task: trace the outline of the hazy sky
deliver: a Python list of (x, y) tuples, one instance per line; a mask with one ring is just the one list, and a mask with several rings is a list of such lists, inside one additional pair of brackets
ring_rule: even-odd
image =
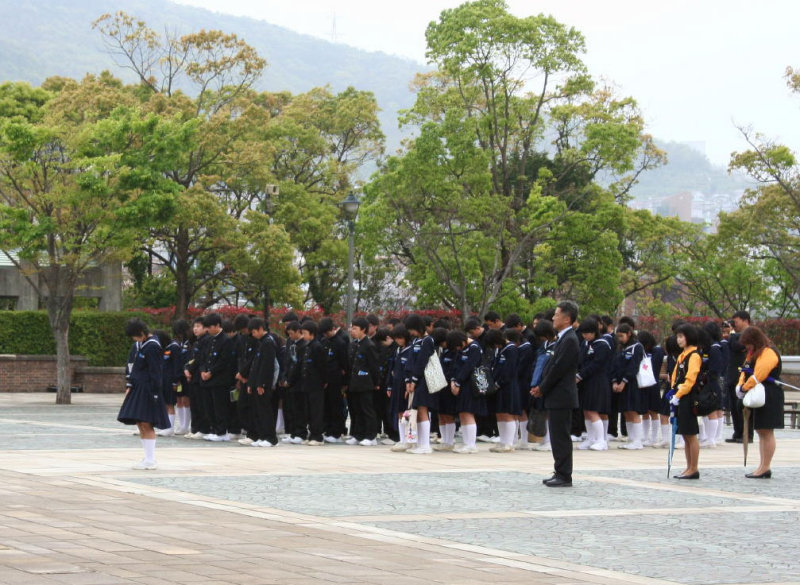
[[(672, 0), (666, 3), (643, 0), (507, 0), (512, 13), (522, 16), (544, 12), (581, 31), (587, 39), (587, 52), (584, 59), (594, 77), (609, 80), (622, 92), (637, 99), (644, 112), (651, 134), (663, 140), (705, 142), (706, 153), (714, 163), (726, 164), (731, 151), (747, 148), (735, 125), (749, 126), (800, 150), (800, 97), (791, 97), (782, 78), (787, 65), (800, 66), (797, 23), (800, 16), (800, 2), (772, 0)], [(261, 19), (306, 34), (367, 49), (405, 56), (424, 62), (426, 26), (442, 9), (459, 5), (459, 0), (290, 0), (176, 0), (181, 3), (204, 7), (215, 11)]]

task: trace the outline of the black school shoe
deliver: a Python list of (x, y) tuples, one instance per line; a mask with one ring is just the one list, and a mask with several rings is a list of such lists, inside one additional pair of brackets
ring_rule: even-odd
[(700, 478), (699, 470), (695, 472), (687, 475), (675, 475), (672, 477), (676, 479), (687, 480), (696, 480)]
[(560, 477), (553, 477), (543, 483), (548, 487), (572, 487), (572, 481), (564, 479)]

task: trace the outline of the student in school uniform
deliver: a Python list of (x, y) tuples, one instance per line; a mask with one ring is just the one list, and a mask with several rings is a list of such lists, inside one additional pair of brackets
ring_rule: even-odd
[(579, 395), (579, 401), (583, 414), (587, 431), (587, 438), (576, 447), (581, 450), (590, 449), (596, 451), (608, 450), (607, 438), (603, 422), (600, 417), (601, 413), (606, 413), (610, 410), (611, 392), (608, 382), (608, 367), (612, 353), (611, 347), (606, 338), (601, 335), (601, 324), (594, 318), (590, 317), (581, 321), (577, 331), (586, 344), (582, 347), (583, 354), (577, 376)]
[(670, 403), (677, 408), (677, 433), (683, 436), (685, 446), (686, 468), (679, 474), (672, 476), (677, 479), (692, 480), (699, 479), (700, 475), (698, 468), (699, 450), (697, 413), (694, 404), (697, 393), (697, 384), (702, 366), (702, 358), (697, 348), (698, 340), (697, 329), (689, 323), (685, 323), (676, 328), (676, 341), (682, 352), (677, 358), (671, 381), (671, 396)]
[(434, 338), (426, 334), (424, 322), (420, 315), (412, 314), (405, 319), (405, 326), (412, 338), (411, 347), (412, 358), (409, 363), (406, 380), (406, 388), (409, 394), (413, 393), (412, 408), (417, 409), (417, 418), (418, 440), (417, 446), (405, 452), (413, 454), (427, 454), (432, 452), (430, 444), (430, 412), (438, 407), (438, 395), (429, 393), (424, 373), (425, 368), (430, 358), (435, 355), (436, 345)]
[(664, 350), (657, 343), (654, 336), (649, 331), (641, 331), (636, 335), (644, 350), (645, 356), (650, 362), (656, 383), (650, 386), (638, 389), (642, 394), (642, 420), (643, 446), (650, 447), (660, 443), (658, 438), (659, 428), (659, 414), (661, 406), (661, 395), (659, 383), (659, 374), (662, 368), (664, 357)]
[(459, 330), (452, 330), (447, 333), (446, 340), (447, 347), (458, 352), (457, 361), (454, 365), (449, 390), (456, 399), (456, 408), (461, 426), (463, 445), (454, 448), (453, 452), (460, 454), (471, 454), (479, 452), (476, 444), (477, 432), (476, 416), (486, 416), (488, 412), (485, 397), (475, 396), (472, 387), (472, 375), (474, 371), (482, 362), (483, 351), (478, 343)]
[(637, 340), (633, 329), (628, 323), (621, 323), (617, 328), (617, 339), (622, 349), (615, 355), (612, 364), (612, 392), (619, 394), (619, 403), (625, 418), (629, 440), (617, 448), (639, 450), (643, 448), (643, 437), (641, 417), (640, 413), (643, 407), (642, 394), (638, 387), (636, 379), (640, 364), (645, 357), (644, 350), (641, 344)]
[(254, 423), (252, 419), (253, 413), (253, 396), (247, 393), (247, 378), (254, 352), (259, 342), (251, 334), (249, 327), (250, 317), (241, 313), (234, 318), (233, 326), (236, 331), (234, 338), (234, 350), (236, 358), (235, 386), (239, 396), (234, 404), (236, 411), (238, 426), (248, 432)]
[(350, 330), (351, 334), (350, 355), (350, 378), (347, 389), (347, 398), (351, 420), (351, 438), (344, 442), (350, 445), (373, 446), (377, 445), (376, 434), (376, 417), (373, 398), (380, 385), (380, 376), (378, 352), (374, 344), (367, 335), (369, 324), (367, 320), (361, 317), (353, 319)]
[(702, 368), (704, 383), (714, 396), (718, 397), (715, 410), (702, 418), (703, 427), (700, 439), (700, 448), (713, 448), (717, 447), (718, 427), (724, 423), (721, 407), (722, 403), (722, 389), (720, 378), (725, 372), (726, 365), (724, 361), (723, 350), (721, 344), (721, 331), (719, 325), (713, 321), (709, 321), (699, 330), (701, 343), (700, 349), (703, 360), (703, 368)]
[(402, 323), (392, 327), (391, 335), (396, 345), (395, 353), (391, 360), (392, 368), (390, 373), (389, 398), (390, 411), (397, 422), (399, 440), (390, 450), (394, 452), (403, 452), (412, 447), (413, 443), (408, 443), (408, 422), (403, 415), (410, 407), (405, 381), (408, 363), (411, 358), (410, 336)]
[(200, 372), (200, 390), (203, 394), (209, 407), (209, 416), (211, 420), (211, 431), (204, 439), (212, 442), (229, 441), (229, 413), (236, 366), (233, 340), (223, 332), (220, 314), (213, 313), (204, 317), (204, 324), (209, 333), (209, 338), (205, 353), (202, 358)]
[[(517, 382), (519, 393), (520, 414), (518, 418), (518, 428), (515, 449), (527, 450), (531, 448), (528, 437), (528, 415), (531, 399), (529, 384), (533, 373), (534, 351), (530, 341), (524, 337), (519, 327), (506, 328), (505, 334), (507, 339), (517, 347), (518, 356), (517, 371)], [(506, 319), (506, 323), (513, 319), (515, 314)]]
[(303, 339), (300, 321), (292, 321), (286, 324), (286, 333), (288, 338), (285, 358), (284, 362), (285, 366), (282, 370), (283, 400), (283, 407), (286, 436), (280, 442), (287, 444), (302, 444), (305, 439), (305, 429), (303, 423), (304, 415), (302, 414), (303, 400), (301, 395), (300, 380), (303, 357), (307, 342)]
[(162, 349), (156, 338), (150, 334), (147, 327), (141, 320), (133, 319), (126, 324), (125, 334), (134, 341), (129, 361), (125, 396), (116, 420), (127, 425), (137, 425), (144, 453), (143, 460), (132, 467), (137, 470), (153, 470), (157, 468), (155, 456), (156, 438), (155, 429), (169, 428), (170, 424), (162, 395), (163, 357)]
[[(499, 433), (497, 428), (496, 417), (492, 414), (478, 415), (475, 417), (479, 442), (495, 442), (499, 440)], [(468, 336), (476, 342), (480, 346), (485, 360), (489, 360), (493, 358), (485, 343), (485, 336), (488, 329), (477, 317), (471, 317), (466, 320), (464, 328)]]
[(180, 348), (178, 353), (176, 366), (179, 370), (180, 376), (178, 386), (176, 389), (176, 414), (175, 435), (185, 435), (191, 431), (191, 418), (190, 401), (188, 389), (188, 384), (183, 371), (186, 363), (190, 358), (192, 332), (188, 323), (184, 319), (180, 319), (173, 322), (172, 327), (173, 338), (178, 343)]
[(181, 348), (177, 341), (173, 340), (166, 331), (157, 330), (153, 333), (163, 350), (162, 393), (166, 407), (170, 424), (169, 428), (156, 430), (156, 435), (161, 436), (173, 436), (175, 432), (175, 408), (177, 401), (177, 388), (180, 382), (182, 371), (182, 365), (180, 361)]
[[(438, 391), (438, 408), (439, 426), (441, 437), (441, 442), (432, 448), (437, 451), (453, 451), (455, 447), (456, 419), (457, 411), (457, 398), (453, 395), (449, 386)], [(458, 359), (458, 350), (451, 349), (445, 344), (448, 330), (442, 327), (435, 327), (431, 334), (436, 344), (436, 354), (439, 358), (445, 378), (449, 382), (453, 375)]]
[(184, 366), (184, 376), (187, 381), (187, 389), (190, 399), (190, 432), (184, 435), (184, 438), (198, 440), (211, 433), (211, 420), (208, 411), (208, 401), (204, 399), (204, 393), (200, 386), (201, 380), (201, 366), (210, 338), (203, 317), (198, 317), (193, 320), (192, 329), (194, 340), (186, 362)]
[(313, 321), (305, 321), (301, 326), (301, 335), (306, 343), (303, 355), (300, 377), (300, 384), (302, 408), (298, 409), (302, 416), (302, 422), (300, 426), (309, 446), (323, 446), (324, 412), (324, 389), (326, 385), (327, 357), (325, 350), (317, 338), (317, 324)]
[(517, 431), (517, 419), (520, 414), (520, 402), (517, 376), (518, 352), (515, 344), (507, 340), (503, 332), (498, 329), (490, 329), (486, 335), (487, 347), (495, 349), (495, 356), (492, 362), (492, 376), (499, 389), (489, 401), (489, 408), (494, 411), (497, 421), (500, 439), (498, 444), (490, 448), (490, 452), (501, 453), (513, 452)]
[(342, 437), (346, 432), (346, 408), (343, 393), (343, 388), (349, 376), (348, 339), (342, 330), (336, 326), (331, 318), (327, 317), (320, 320), (318, 327), (321, 338), (321, 342), (326, 351), (326, 379), (324, 413), (324, 441), (330, 443), (342, 443)]
[(272, 337), (268, 332), (266, 322), (260, 318), (251, 318), (248, 323), (248, 328), (256, 344), (247, 368), (245, 387), (250, 401), (251, 415), (247, 438), (249, 442), (242, 440), (240, 444), (266, 448), (277, 446), (276, 420), (275, 403), (273, 396), (278, 373), (276, 369), (277, 359), (277, 348)]
[(532, 396), (529, 411), (529, 419), (532, 419), (533, 434), (542, 439), (533, 449), (539, 451), (552, 451), (547, 423), (547, 415), (543, 398), (533, 396), (533, 389), (540, 385), (545, 367), (552, 354), (552, 348), (556, 338), (556, 333), (552, 321), (543, 317), (534, 324), (534, 333), (537, 338), (538, 346), (534, 360), (533, 372), (529, 384), (529, 392)]
[(376, 416), (376, 423), (377, 435), (387, 435), (381, 438), (380, 443), (386, 445), (395, 445), (397, 437), (394, 426), (395, 422), (390, 416), (387, 392), (388, 388), (387, 381), (391, 358), (395, 350), (394, 342), (390, 335), (389, 327), (378, 327), (371, 339), (378, 350), (380, 377), (380, 386), (374, 397)]

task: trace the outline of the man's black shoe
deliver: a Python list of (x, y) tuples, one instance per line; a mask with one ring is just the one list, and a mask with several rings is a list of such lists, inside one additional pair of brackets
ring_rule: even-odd
[(741, 438), (737, 438), (733, 437), (731, 438), (725, 439), (725, 442), (728, 443), (743, 443), (743, 441)]
[(546, 484), (554, 479), (556, 479), (558, 476), (555, 474), (554, 474), (549, 478), (543, 479), (541, 483)]
[(568, 480), (558, 477), (554, 477), (545, 481), (544, 484), (548, 487), (572, 487), (572, 481)]

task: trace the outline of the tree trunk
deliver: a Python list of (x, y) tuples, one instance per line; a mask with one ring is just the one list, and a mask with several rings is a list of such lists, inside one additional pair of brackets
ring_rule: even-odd
[(175, 253), (176, 267), (175, 266), (176, 288), (176, 292), (175, 319), (185, 319), (187, 315), (187, 310), (190, 302), (189, 285), (189, 274), (190, 268), (189, 257), (189, 235), (187, 230), (179, 228)]
[(69, 342), (69, 323), (73, 304), (71, 295), (60, 297), (51, 293), (47, 303), (49, 320), (56, 345), (56, 363), (57, 387), (56, 404), (71, 404), (71, 387)]
[(271, 297), (269, 288), (265, 288), (263, 291), (263, 316), (268, 326), (270, 321), (271, 303)]

